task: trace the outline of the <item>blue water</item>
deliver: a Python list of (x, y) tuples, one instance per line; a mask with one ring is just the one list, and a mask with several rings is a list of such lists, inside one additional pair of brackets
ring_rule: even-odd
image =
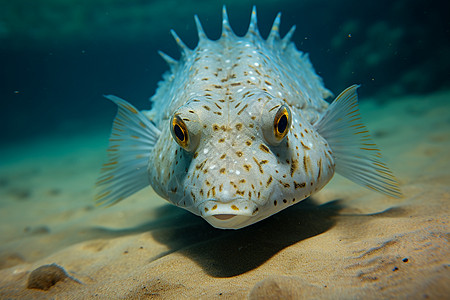
[[(167, 67), (156, 51), (161, 50), (176, 58), (180, 56), (169, 31), (172, 27), (189, 46), (195, 47), (197, 40), (193, 14), (198, 14), (208, 35), (212, 38), (218, 38), (221, 30), (221, 9), (223, 1), (200, 1), (187, 5), (181, 0), (178, 5), (165, 7), (164, 1), (90, 2), (80, 4), (76, 1), (43, 0), (36, 3), (25, 1), (0, 1), (0, 84), (2, 143), (13, 143), (21, 140), (53, 133), (67, 135), (96, 127), (109, 127), (116, 108), (102, 97), (103, 94), (117, 94), (142, 109), (149, 109), (148, 98), (153, 94), (160, 79)], [(382, 0), (378, 1), (271, 1), (257, 6), (259, 26), (262, 35), (266, 37), (277, 12), (282, 11), (281, 33), (285, 34), (292, 25), (298, 25), (293, 40), (299, 49), (308, 53), (316, 70), (323, 78), (326, 86), (337, 94), (344, 88), (354, 83), (362, 84), (361, 98), (377, 94), (394, 95), (431, 92), (450, 87), (450, 25), (447, 13), (450, 5), (445, 1)], [(252, 1), (224, 1), (227, 5), (231, 24), (238, 35), (244, 34), (249, 24)]]

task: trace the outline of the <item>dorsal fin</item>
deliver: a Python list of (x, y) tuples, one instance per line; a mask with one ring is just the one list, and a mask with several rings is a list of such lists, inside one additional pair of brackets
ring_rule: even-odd
[(194, 18), (196, 25), (198, 33), (199, 43), (207, 39), (207, 37), (204, 31), (200, 21), (197, 15), (194, 15)]
[(281, 48), (284, 49), (288, 46), (287, 45), (291, 42), (291, 39), (295, 31), (296, 27), (297, 26), (293, 25), (286, 35), (285, 35), (281, 41)]
[(276, 17), (273, 23), (271, 30), (267, 39), (268, 44), (269, 43), (273, 43), (273, 41), (278, 39), (280, 38), (279, 31), (279, 27), (281, 20), (281, 13), (279, 12)]
[(230, 26), (228, 16), (226, 9), (226, 8), (225, 4), (222, 9), (222, 37), (225, 37), (234, 35), (234, 33)]
[(256, 6), (254, 5), (252, 9), (250, 24), (247, 32), (246, 37), (253, 36), (260, 36), (258, 29), (257, 22), (257, 17)]
[(165, 53), (161, 51), (158, 51), (158, 53), (166, 62), (170, 67), (177, 65), (178, 63), (177, 61)]
[(176, 42), (185, 55), (189, 55), (192, 50), (188, 47), (185, 44), (179, 37), (173, 29), (171, 29), (171, 33)]

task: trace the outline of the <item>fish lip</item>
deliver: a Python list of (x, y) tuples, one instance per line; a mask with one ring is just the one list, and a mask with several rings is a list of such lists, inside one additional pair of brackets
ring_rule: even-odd
[(235, 198), (225, 201), (217, 199), (211, 198), (202, 201), (197, 204), (197, 210), (203, 218), (207, 219), (214, 220), (214, 222), (225, 222), (230, 220), (237, 216), (248, 217), (252, 217), (258, 214), (259, 210), (258, 205), (252, 201), (248, 199), (242, 198)]
[(217, 219), (224, 221), (228, 220), (238, 215), (234, 214), (216, 214), (211, 216), (215, 217)]

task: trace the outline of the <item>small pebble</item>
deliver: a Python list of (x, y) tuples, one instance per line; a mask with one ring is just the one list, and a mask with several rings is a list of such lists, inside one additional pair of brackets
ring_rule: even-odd
[(51, 265), (46, 265), (39, 267), (30, 273), (28, 280), (27, 288), (34, 289), (47, 290), (58, 282), (64, 280), (69, 277), (66, 272), (63, 268), (55, 264), (49, 264)]
[(398, 269), (398, 267), (394, 267), (392, 271), (397, 271)]
[(408, 258), (405, 258), (401, 260), (406, 263), (407, 261), (408, 263)]

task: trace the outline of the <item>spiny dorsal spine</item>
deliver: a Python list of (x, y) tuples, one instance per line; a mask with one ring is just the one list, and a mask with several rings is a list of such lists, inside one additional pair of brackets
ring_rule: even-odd
[[(279, 46), (283, 51), (288, 46), (294, 33), (296, 26), (292, 26), (288, 33), (280, 40), (279, 28), (281, 20), (281, 13), (278, 13), (274, 21), (270, 32), (266, 41), (267, 44), (273, 46), (277, 40), (280, 42)], [(251, 16), (251, 21), (247, 32), (244, 37), (250, 39), (258, 38), (263, 40), (258, 30), (256, 6), (253, 6)], [(222, 31), (221, 38), (230, 38), (236, 36), (229, 23), (228, 15), (225, 6), (223, 6), (222, 13)], [(191, 54), (193, 50), (190, 49), (179, 37), (174, 30), (171, 30), (171, 34), (180, 48), (183, 55), (187, 56)], [(210, 41), (206, 34), (197, 15), (195, 15), (194, 18), (198, 33), (199, 43), (200, 44), (204, 41)], [(177, 61), (159, 50), (159, 53), (162, 57), (171, 67), (176, 65)]]

